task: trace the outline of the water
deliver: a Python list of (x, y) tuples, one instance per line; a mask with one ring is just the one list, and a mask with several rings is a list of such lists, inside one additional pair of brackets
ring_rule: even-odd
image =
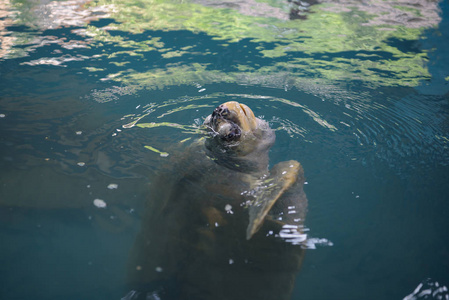
[[(305, 190), (309, 203), (306, 221), (310, 245), (297, 278), (292, 299), (429, 299), (448, 299), (444, 287), (449, 286), (448, 205), (449, 183), (448, 24), (448, 1), (386, 1), (319, 3), (268, 1), (255, 2), (169, 1), (5, 1), (0, 2), (0, 175), (1, 299), (119, 299), (128, 293), (125, 284), (127, 256), (141, 224), (145, 200), (153, 192), (148, 184), (182, 141), (191, 142), (204, 118), (220, 103), (233, 100), (245, 103), (276, 131), (276, 142), (270, 153), (270, 165), (289, 159), (301, 161), (306, 175)], [(106, 209), (93, 205), (96, 198), (105, 202)]]

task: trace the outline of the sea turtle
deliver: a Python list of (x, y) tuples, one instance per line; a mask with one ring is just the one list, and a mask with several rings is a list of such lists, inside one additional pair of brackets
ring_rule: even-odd
[[(248, 106), (232, 101), (218, 106), (204, 122), (206, 136), (189, 146), (169, 169), (158, 173), (153, 183), (153, 190), (143, 217), (141, 229), (131, 250), (128, 276), (131, 292), (124, 299), (181, 299), (210, 300), (230, 299), (235, 300), (262, 299), (281, 300), (290, 298), (296, 273), (301, 265), (304, 250), (301, 246), (306, 237), (302, 230), (308, 200), (303, 191), (304, 175), (300, 163), (292, 160), (278, 163), (268, 171), (268, 152), (275, 139), (275, 134), (266, 121), (257, 118)], [(167, 288), (171, 283), (175, 288)]]

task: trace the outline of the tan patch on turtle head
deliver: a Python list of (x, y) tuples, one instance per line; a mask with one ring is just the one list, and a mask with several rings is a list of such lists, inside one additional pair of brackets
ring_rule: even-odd
[(256, 118), (253, 112), (247, 105), (239, 103), (235, 101), (230, 101), (223, 104), (222, 105), (223, 107), (228, 109), (238, 120), (239, 125), (242, 131), (249, 132), (251, 132), (257, 129), (257, 123)]

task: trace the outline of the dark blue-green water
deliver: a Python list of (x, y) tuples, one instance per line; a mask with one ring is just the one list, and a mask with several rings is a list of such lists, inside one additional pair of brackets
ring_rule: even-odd
[[(305, 223), (310, 243), (290, 299), (448, 299), (449, 273), (449, 6), (448, 1), (342, 1), (337, 3), (274, 1), (245, 2), (181, 1), (35, 1), (1, 0), (0, 8), (0, 299), (122, 299), (129, 291), (126, 285), (126, 263), (144, 213), (146, 199), (152, 192), (149, 183), (175, 148), (187, 139), (195, 137), (195, 130), (218, 104), (232, 100), (247, 104), (276, 131), (276, 142), (270, 152), (270, 165), (292, 158), (302, 163), (306, 178), (305, 190), (309, 204)], [(98, 207), (98, 203), (106, 203), (106, 208)]]

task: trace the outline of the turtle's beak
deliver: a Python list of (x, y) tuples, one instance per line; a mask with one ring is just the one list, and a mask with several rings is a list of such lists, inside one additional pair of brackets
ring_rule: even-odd
[(231, 121), (227, 121), (225, 122), (221, 122), (219, 127), (217, 128), (218, 130), (216, 131), (220, 137), (222, 139), (229, 142), (229, 141), (233, 141), (239, 139), (241, 135), (241, 130), (239, 126)]

